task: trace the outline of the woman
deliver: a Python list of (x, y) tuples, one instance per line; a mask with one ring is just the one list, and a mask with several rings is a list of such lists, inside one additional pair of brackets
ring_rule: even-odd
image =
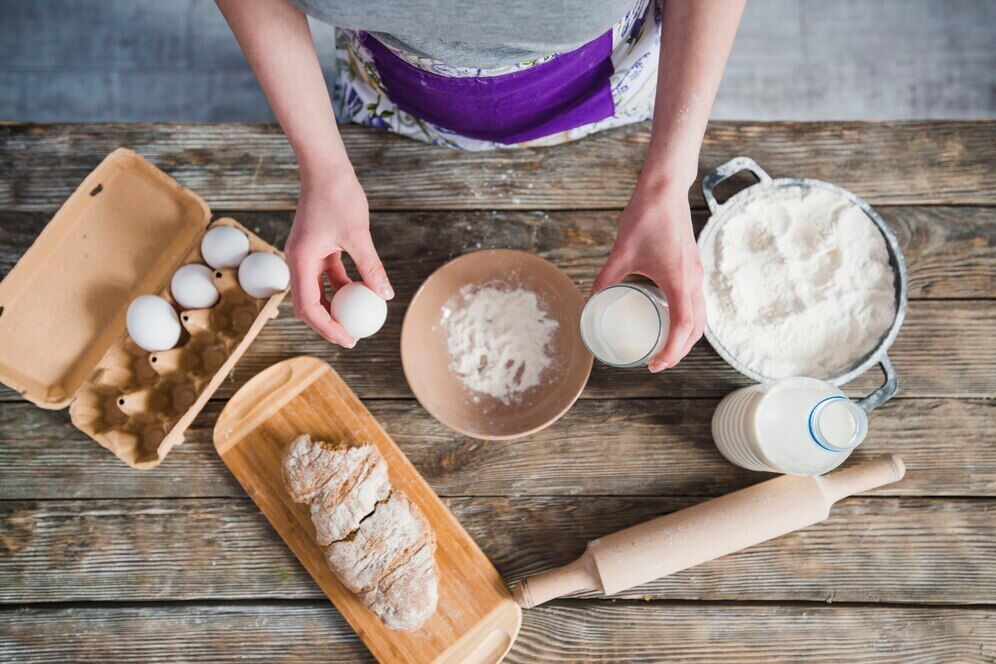
[[(701, 263), (695, 243), (686, 193), (696, 177), (699, 146), (745, 2), (741, 0), (651, 0), (303, 0), (217, 0), (298, 157), (302, 183), (297, 212), (287, 244), (296, 314), (328, 341), (351, 348), (356, 342), (329, 314), (321, 275), (337, 287), (349, 281), (341, 252), (351, 255), (365, 284), (389, 300), (394, 292), (370, 238), (368, 205), (337, 130), (336, 119), (366, 124), (442, 145), (471, 150), (546, 145), (577, 139), (599, 130), (653, 118), (649, 150), (633, 195), (621, 215), (615, 244), (595, 283), (595, 289), (620, 281), (630, 274), (642, 274), (661, 286), (671, 310), (669, 341), (648, 367), (655, 373), (678, 363), (700, 337), (705, 323)], [(335, 110), (323, 78), (304, 11), (336, 26), (339, 67), (333, 87)]]

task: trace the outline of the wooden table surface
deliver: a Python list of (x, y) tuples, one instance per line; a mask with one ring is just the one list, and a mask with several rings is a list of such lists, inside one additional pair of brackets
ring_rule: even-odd
[[(289, 355), (310, 354), (327, 359), (360, 396), (510, 582), (577, 557), (587, 540), (764, 478), (726, 463), (710, 443), (709, 420), (719, 398), (745, 382), (702, 341), (681, 365), (658, 376), (597, 366), (579, 403), (554, 427), (519, 441), (484, 442), (457, 435), (436, 422), (413, 400), (400, 368), (398, 345), (401, 318), (414, 288), (445, 260), (483, 246), (533, 250), (559, 265), (586, 291), (612, 243), (616, 219), (635, 181), (648, 140), (648, 127), (638, 125), (551, 149), (476, 154), (447, 151), (357, 128), (346, 128), (345, 139), (369, 198), (374, 236), (397, 292), (386, 329), (351, 352), (330, 347), (292, 317), (289, 305), (270, 323), (179, 446), (155, 471), (133, 471), (72, 427), (66, 411), (44, 411), (0, 388), (0, 661), (143, 661), (157, 660), (364, 661), (367, 653), (214, 454), (210, 430), (225, 399), (255, 372)], [(900, 239), (910, 273), (910, 311), (891, 355), (901, 379), (900, 394), (871, 415), (871, 437), (853, 456), (860, 460), (888, 451), (902, 454), (910, 470), (902, 483), (846, 500), (820, 525), (607, 599), (584, 595), (529, 610), (508, 661), (759, 661), (992, 662), (996, 656), (996, 450), (992, 399), (996, 394), (996, 321), (993, 238), (996, 233), (996, 123), (967, 122), (811, 123), (723, 123), (711, 124), (702, 152), (700, 174), (739, 153), (753, 157), (774, 176), (812, 176), (847, 187), (876, 207)], [(278, 127), (254, 125), (0, 125), (0, 274), (6, 274), (74, 187), (113, 147), (132, 147), (204, 197), (216, 213), (234, 217), (279, 246), (286, 238), (298, 189), (294, 159)], [(847, 387), (856, 395), (870, 391), (880, 378), (868, 374)], [(698, 185), (691, 196), (697, 228), (707, 219)]]

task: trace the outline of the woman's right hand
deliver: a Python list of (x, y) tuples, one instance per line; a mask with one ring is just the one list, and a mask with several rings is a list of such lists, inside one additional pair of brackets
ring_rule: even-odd
[(345, 251), (353, 260), (365, 285), (385, 299), (392, 299), (394, 294), (385, 270), (375, 250), (369, 230), (369, 212), (366, 197), (352, 169), (347, 172), (318, 175), (303, 175), (297, 211), (285, 248), (291, 275), (292, 296), (295, 315), (329, 342), (348, 348), (355, 346), (356, 341), (345, 328), (331, 317), (322, 277), (326, 275), (334, 290), (351, 282), (341, 258)]

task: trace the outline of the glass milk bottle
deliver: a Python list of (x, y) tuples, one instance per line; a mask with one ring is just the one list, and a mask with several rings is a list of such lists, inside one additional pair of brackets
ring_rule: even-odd
[(583, 310), (580, 322), (580, 329), (583, 342), (590, 352), (600, 361), (611, 366), (622, 367), (645, 366), (663, 347), (667, 339), (669, 330), (669, 320), (667, 302), (658, 288), (638, 284), (622, 283), (606, 287), (590, 297)]
[(723, 456), (733, 464), (752, 470), (803, 475), (817, 475), (825, 473), (840, 465), (865, 438), (868, 426), (866, 413), (838, 388), (824, 381), (805, 377), (793, 377), (739, 389), (725, 397), (716, 409), (712, 421), (712, 431), (715, 444)]

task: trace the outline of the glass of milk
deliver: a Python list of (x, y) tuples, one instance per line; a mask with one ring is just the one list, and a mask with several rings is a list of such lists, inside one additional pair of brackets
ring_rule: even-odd
[(712, 421), (712, 431), (715, 444), (723, 456), (733, 464), (752, 470), (802, 475), (819, 475), (838, 467), (867, 436), (868, 426), (866, 413), (838, 388), (822, 380), (804, 377), (794, 377), (738, 389), (723, 399), (715, 411)]
[(662, 349), (668, 337), (669, 325), (668, 305), (660, 290), (654, 287), (629, 283), (621, 283), (606, 287), (590, 297), (581, 314), (580, 329), (583, 342), (591, 353), (601, 362), (611, 366), (622, 367), (646, 366), (652, 357)]

